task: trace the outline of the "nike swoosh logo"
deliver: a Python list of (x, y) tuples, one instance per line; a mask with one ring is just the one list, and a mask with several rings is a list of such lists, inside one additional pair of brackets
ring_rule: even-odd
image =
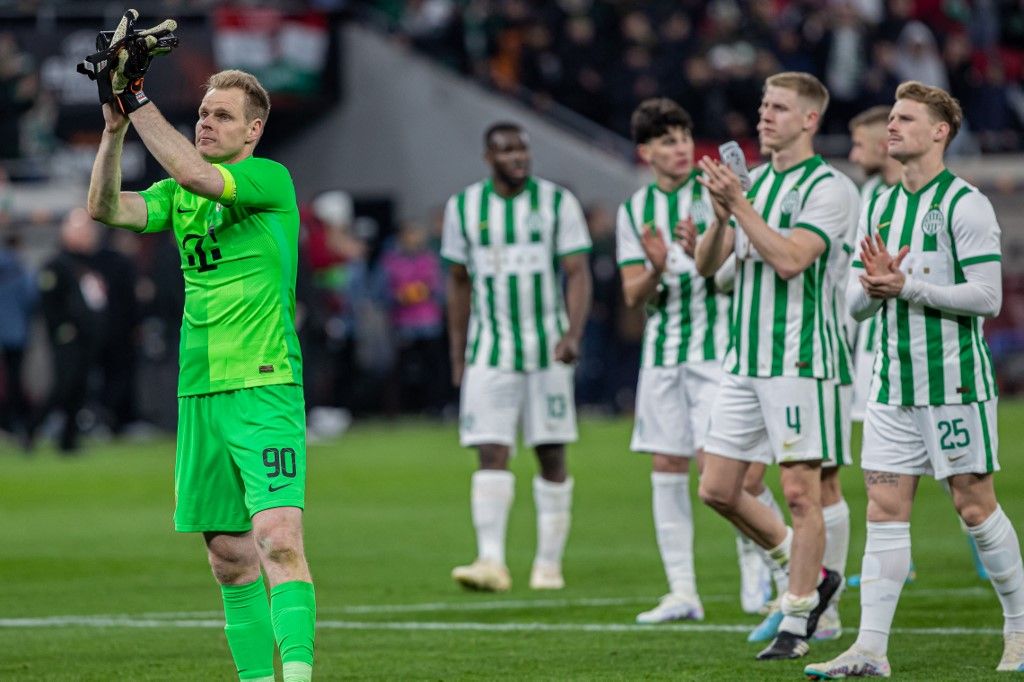
[(946, 455), (950, 463), (955, 462), (965, 457), (967, 453), (960, 453), (953, 455), (955, 454)]
[(268, 492), (272, 493), (278, 491), (291, 485), (291, 483), (287, 483), (279, 486), (275, 486), (272, 484), (268, 485)]
[(186, 208), (178, 207), (177, 209), (177, 213), (182, 214), (194, 212), (198, 209), (194, 208)]
[(788, 440), (783, 440), (783, 447), (788, 448), (793, 446), (803, 440), (803, 435), (794, 439)]

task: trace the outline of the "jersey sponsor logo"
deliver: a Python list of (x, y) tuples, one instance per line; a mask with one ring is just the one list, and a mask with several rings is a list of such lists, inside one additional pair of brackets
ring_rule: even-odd
[(260, 365), (258, 369), (259, 373), (264, 374), (268, 373), (272, 373), (276, 370), (272, 364), (266, 364), (264, 365)]
[[(181, 250), (186, 253), (186, 262), (189, 267), (196, 267), (198, 262), (197, 272), (205, 272), (217, 269), (216, 261), (220, 260), (222, 256), (215, 230), (212, 226), (205, 234), (190, 234), (185, 236), (181, 243)], [(212, 243), (208, 249), (203, 246), (206, 237), (209, 237)]]
[(945, 221), (944, 215), (939, 208), (933, 208), (924, 215), (921, 225), (923, 232), (927, 235), (932, 236), (938, 233)]

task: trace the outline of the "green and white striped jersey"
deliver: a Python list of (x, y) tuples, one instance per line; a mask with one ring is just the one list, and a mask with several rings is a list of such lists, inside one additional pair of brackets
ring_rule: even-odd
[(558, 258), (590, 250), (591, 242), (580, 203), (569, 191), (545, 179), (530, 177), (521, 193), (506, 199), (495, 192), (490, 179), (474, 183), (449, 199), (445, 209), (441, 253), (446, 260), (467, 266), (472, 282), (471, 308), (466, 356), (467, 364), (517, 371), (532, 371), (548, 367), (553, 361), (555, 346), (568, 327), (557, 264)]
[[(880, 327), (869, 400), (891, 405), (913, 406), (957, 404), (985, 401), (997, 395), (991, 355), (982, 334), (982, 317), (954, 314), (899, 299), (886, 299), (880, 310)], [(859, 236), (881, 234), (891, 255), (907, 245), (911, 248), (901, 267), (910, 276), (938, 286), (951, 286), (967, 282), (963, 269), (973, 264), (1001, 260), (1000, 230), (992, 205), (980, 191), (945, 169), (918, 192), (910, 193), (899, 184), (878, 196), (865, 207), (860, 219)], [(854, 268), (864, 268), (859, 260), (854, 262)]]
[[(857, 362), (864, 357), (872, 358), (876, 346), (879, 329), (879, 315), (877, 314), (869, 319), (861, 322), (858, 327), (857, 336)], [(881, 172), (868, 177), (860, 189), (860, 197), (862, 210), (877, 196), (891, 187), (885, 183)], [(859, 239), (854, 245), (855, 250), (860, 250)], [(861, 274), (851, 272), (852, 277)]]
[(829, 253), (830, 261), (827, 273), (831, 295), (832, 315), (837, 324), (837, 376), (840, 386), (852, 385), (854, 380), (854, 359), (851, 341), (856, 331), (856, 322), (849, 313), (846, 298), (846, 288), (851, 272), (851, 267), (855, 251), (855, 242), (860, 209), (860, 194), (855, 184), (845, 175), (837, 172), (836, 177), (845, 188), (849, 198), (848, 204), (849, 210), (846, 233), (839, 248), (832, 248)]
[(714, 278), (703, 278), (697, 272), (694, 262), (674, 239), (673, 230), (679, 220), (691, 218), (701, 234), (715, 215), (705, 188), (696, 181), (697, 173), (693, 172), (687, 181), (673, 192), (666, 193), (653, 184), (639, 190), (619, 207), (616, 230), (618, 267), (634, 264), (643, 264), (651, 268), (640, 242), (641, 229), (659, 232), (669, 247), (667, 264), (654, 298), (648, 303), (641, 362), (642, 368), (675, 366), (681, 363), (723, 359), (728, 338), (729, 297), (715, 292)]
[(782, 172), (775, 171), (769, 163), (752, 170), (753, 185), (747, 196), (769, 226), (785, 237), (794, 229), (810, 229), (826, 242), (826, 251), (804, 271), (788, 280), (783, 279), (757, 252), (741, 227), (735, 226), (735, 253), (737, 260), (737, 276), (733, 294), (729, 349), (723, 367), (734, 374), (758, 377), (792, 376), (828, 379), (839, 378), (840, 339), (832, 297), (835, 286), (829, 271), (849, 237), (856, 196), (850, 194), (848, 180), (817, 155)]

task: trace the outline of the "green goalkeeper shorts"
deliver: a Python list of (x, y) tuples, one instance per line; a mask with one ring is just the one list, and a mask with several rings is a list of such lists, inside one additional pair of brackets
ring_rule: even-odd
[(217, 531), (242, 532), (251, 530), (251, 516), (266, 509), (282, 507), (304, 508), (306, 464), (305, 416), (302, 386), (281, 384), (203, 395), (180, 397), (175, 472), (175, 529), (181, 532)]

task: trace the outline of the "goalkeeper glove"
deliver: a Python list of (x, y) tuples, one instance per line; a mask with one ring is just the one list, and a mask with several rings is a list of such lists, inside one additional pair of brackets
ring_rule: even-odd
[(141, 91), (142, 81), (153, 57), (168, 53), (179, 44), (173, 33), (177, 23), (169, 19), (149, 29), (136, 32), (134, 25), (139, 13), (131, 8), (124, 14), (115, 31), (101, 31), (96, 39), (97, 52), (87, 57), (77, 67), (78, 72), (86, 75), (97, 82), (100, 104), (116, 104), (124, 114), (135, 110), (149, 101)]
[(126, 39), (124, 46), (118, 53), (117, 63), (111, 70), (111, 84), (116, 103), (125, 116), (149, 102), (142, 89), (145, 75), (152, 61), (153, 57), (168, 53), (177, 43), (177, 38), (172, 34), (177, 25), (175, 21), (168, 19), (151, 28), (131, 33)]

